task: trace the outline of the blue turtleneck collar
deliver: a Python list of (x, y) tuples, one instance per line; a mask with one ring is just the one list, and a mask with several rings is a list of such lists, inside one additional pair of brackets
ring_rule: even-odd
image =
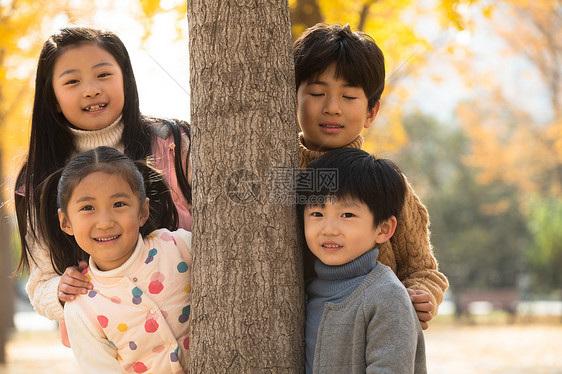
[[(377, 263), (378, 249), (374, 248), (360, 256), (356, 259), (346, 264), (333, 266), (327, 265), (318, 260), (315, 262), (315, 270), (318, 277), (310, 283), (308, 287), (308, 291), (318, 295), (329, 295), (336, 296), (337, 299), (341, 299), (342, 296), (346, 297), (359, 285), (366, 275), (373, 270)], [(344, 295), (340, 294), (343, 290)]]
[(315, 264), (315, 268), (318, 278), (326, 280), (343, 280), (367, 274), (374, 268), (377, 262), (378, 250), (375, 248), (367, 252), (350, 262), (342, 265), (338, 265), (334, 266), (326, 265), (320, 261), (317, 260)]

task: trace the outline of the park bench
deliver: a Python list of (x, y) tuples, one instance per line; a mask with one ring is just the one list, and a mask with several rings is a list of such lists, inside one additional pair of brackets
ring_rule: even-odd
[(457, 316), (470, 315), (471, 308), (471, 304), (480, 303), (485, 303), (489, 305), (492, 310), (501, 310), (506, 312), (513, 317), (516, 313), (517, 307), (519, 300), (519, 293), (517, 289), (513, 288), (508, 288), (506, 289), (469, 289), (461, 291), (458, 294), (456, 305), (457, 311)]

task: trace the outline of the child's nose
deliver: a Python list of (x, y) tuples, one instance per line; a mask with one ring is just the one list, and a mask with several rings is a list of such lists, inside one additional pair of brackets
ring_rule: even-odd
[(94, 84), (89, 84), (86, 88), (84, 92), (84, 96), (87, 97), (93, 97), (97, 96), (101, 94), (101, 90), (98, 85)]
[(113, 217), (111, 213), (106, 211), (103, 211), (99, 213), (97, 223), (97, 228), (100, 229), (105, 229), (113, 227), (114, 223), (114, 221)]
[(326, 99), (324, 107), (324, 113), (326, 114), (337, 115), (341, 115), (342, 113), (341, 108), (340, 101), (337, 97), (333, 96), (328, 96)]
[(333, 218), (326, 218), (323, 223), (322, 228), (323, 234), (326, 235), (330, 236), (337, 235), (339, 232), (339, 226), (338, 228), (337, 220)]

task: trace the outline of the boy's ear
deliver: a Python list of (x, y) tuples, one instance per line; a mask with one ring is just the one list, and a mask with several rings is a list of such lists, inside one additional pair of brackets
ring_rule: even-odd
[(73, 236), (73, 231), (70, 222), (67, 217), (62, 211), (61, 209), (58, 209), (58, 214), (60, 226), (61, 230), (67, 234)]
[(380, 99), (368, 113), (367, 118), (365, 123), (364, 128), (369, 128), (373, 123), (379, 111), (380, 107)]
[(381, 244), (385, 242), (391, 238), (395, 231), (397, 224), (397, 220), (395, 216), (391, 216), (390, 218), (382, 222), (379, 226), (379, 230), (380, 230), (376, 237), (376, 243)]
[(149, 198), (146, 198), (144, 202), (144, 203), (141, 204), (139, 214), (139, 226), (141, 227), (145, 224), (149, 217)]

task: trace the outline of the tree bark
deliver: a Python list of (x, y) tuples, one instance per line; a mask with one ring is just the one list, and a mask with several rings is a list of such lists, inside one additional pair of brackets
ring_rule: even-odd
[(291, 200), (291, 174), (298, 165), (297, 142), (298, 127), (295, 114), (295, 91), (288, 2), (279, 0), (188, 0), (191, 102), (191, 118), (193, 138), (193, 266), (190, 356), (190, 373), (303, 373), (304, 296), (302, 270), (302, 239), (298, 233), (295, 208)]

